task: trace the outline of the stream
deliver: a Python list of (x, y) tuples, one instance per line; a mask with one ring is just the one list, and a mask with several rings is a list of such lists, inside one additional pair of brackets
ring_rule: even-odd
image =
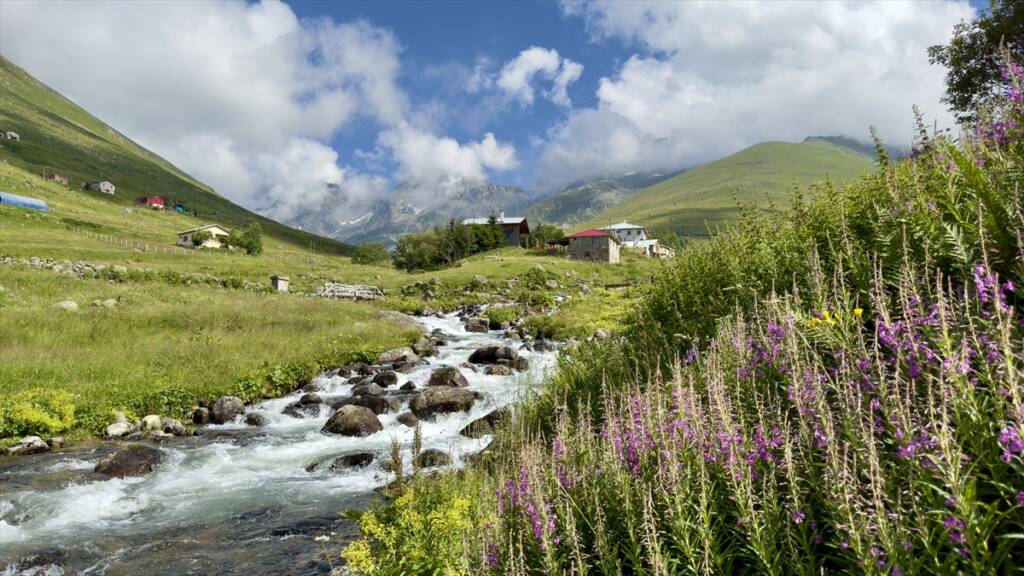
[[(104, 442), (43, 454), (0, 459), (0, 576), (81, 574), (110, 575), (328, 574), (339, 565), (338, 550), (357, 536), (357, 526), (338, 515), (346, 509), (365, 508), (375, 497), (373, 490), (394, 478), (378, 467), (387, 457), (392, 437), (402, 442), (406, 466), (415, 431), (396, 421), (398, 414), (409, 410), (405, 401), (400, 412), (379, 415), (384, 430), (363, 438), (321, 433), (332, 410), (324, 405), (317, 416), (296, 419), (281, 412), (303, 394), (297, 393), (246, 407), (246, 412), (259, 411), (269, 420), (262, 428), (245, 425), (240, 417), (228, 424), (204, 426), (201, 435), (171, 439), (155, 444), (165, 451), (163, 463), (145, 477), (108, 478), (92, 472), (97, 461), (114, 450), (116, 442)], [(465, 457), (485, 448), (491, 436), (471, 439), (458, 434), (465, 425), (515, 401), (542, 382), (545, 373), (554, 369), (556, 352), (519, 351), (530, 363), (529, 371), (508, 376), (493, 376), (462, 368), (470, 389), (483, 395), (469, 412), (455, 412), (422, 422), (423, 447), (442, 449), (453, 456), (452, 468), (461, 466)], [(400, 375), (400, 384), (410, 379), (420, 391), (436, 366), (460, 366), (476, 348), (489, 344), (505, 344), (517, 348), (523, 343), (500, 332), (468, 333), (457, 316), (417, 318), (429, 330), (439, 329), (447, 341), (428, 362)], [(307, 472), (307, 466), (324, 458), (366, 451), (377, 453), (375, 461), (366, 467), (333, 471), (323, 465)], [(313, 382), (321, 396), (347, 396), (352, 388), (344, 374), (332, 377), (329, 373), (317, 376)], [(326, 534), (331, 540), (322, 544), (313, 539)]]

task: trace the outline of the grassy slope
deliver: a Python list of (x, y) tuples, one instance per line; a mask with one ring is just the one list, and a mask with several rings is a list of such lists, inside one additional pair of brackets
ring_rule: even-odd
[(803, 187), (829, 177), (839, 183), (848, 181), (871, 167), (871, 158), (850, 149), (821, 140), (812, 139), (802, 143), (768, 142), (757, 144), (727, 157), (683, 173), (640, 192), (609, 208), (588, 222), (584, 227), (602, 225), (627, 220), (654, 229), (669, 229), (687, 235), (703, 235), (721, 223), (732, 220), (739, 214), (739, 204), (764, 208), (787, 205), (790, 190), (796, 185)]
[[(22, 137), (20, 142), (0, 140), (0, 159), (38, 174), (55, 172), (68, 177), (75, 195), (68, 198), (87, 197), (101, 200), (110, 212), (132, 204), (135, 197), (143, 195), (161, 195), (171, 206), (181, 201), (204, 222), (216, 221), (228, 226), (237, 226), (254, 221), (259, 222), (266, 235), (299, 251), (306, 250), (312, 242), (320, 252), (347, 253), (351, 247), (342, 243), (293, 229), (255, 214), (229, 201), (158, 156), (136, 144), (4, 58), (0, 57), (0, 128), (17, 132)], [(109, 179), (118, 187), (115, 197), (78, 190), (81, 182)]]

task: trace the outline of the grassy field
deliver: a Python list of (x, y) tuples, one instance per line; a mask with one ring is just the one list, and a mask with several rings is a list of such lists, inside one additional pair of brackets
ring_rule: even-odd
[[(0, 159), (36, 174), (55, 172), (68, 177), (77, 197), (89, 197), (113, 213), (123, 207), (131, 207), (136, 196), (161, 196), (172, 208), (177, 201), (205, 222), (217, 222), (230, 227), (256, 221), (268, 236), (301, 252), (314, 244), (318, 251), (326, 253), (349, 253), (349, 245), (293, 229), (258, 215), (232, 203), (208, 187), (136, 143), (37, 80), (19, 67), (0, 56), (0, 128), (17, 132), (21, 137), (20, 141), (0, 140)], [(108, 180), (117, 186), (116, 196), (78, 190), (81, 182)], [(1, 186), (0, 190), (15, 192)]]
[(847, 182), (872, 167), (872, 159), (851, 149), (818, 139), (810, 139), (802, 143), (768, 142), (755, 145), (722, 159), (680, 174), (633, 195), (600, 213), (581, 227), (602, 226), (626, 220), (657, 230), (670, 230), (685, 235), (706, 235), (708, 230), (735, 219), (739, 213), (741, 205), (766, 209), (788, 206), (790, 193), (796, 185), (804, 189), (809, 185), (830, 178), (837, 183)]

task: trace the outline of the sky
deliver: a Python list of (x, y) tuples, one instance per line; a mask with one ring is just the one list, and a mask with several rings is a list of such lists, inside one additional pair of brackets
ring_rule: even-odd
[(348, 2), (245, 0), (114, 2), (3, 0), (0, 4), (0, 53), (117, 129), (244, 206), (286, 222), (308, 207), (331, 204), (338, 219), (353, 218), (401, 184), (422, 186), (441, 204), (455, 183), (486, 180), (546, 193), (578, 181), (640, 170), (670, 170), (696, 166), (765, 140), (799, 141), (809, 135), (847, 135), (864, 139), (873, 125), (890, 145), (909, 144), (915, 103), (929, 119), (947, 127), (953, 122), (941, 102), (944, 71), (927, 63), (926, 47), (949, 40), (954, 24), (975, 17), (978, 7), (965, 0), (859, 2), (758, 0), (719, 2), (622, 1)]

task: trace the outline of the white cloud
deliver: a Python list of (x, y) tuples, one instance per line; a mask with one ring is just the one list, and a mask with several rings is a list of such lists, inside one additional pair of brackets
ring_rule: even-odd
[(639, 1), (563, 3), (566, 14), (583, 18), (591, 34), (599, 40), (618, 39), (639, 49), (612, 76), (599, 80), (597, 109), (575, 111), (566, 122), (552, 130), (539, 163), (539, 181), (546, 187), (558, 186), (577, 179), (636, 169), (680, 167), (705, 162), (763, 140), (799, 140), (809, 135), (842, 133), (863, 138), (872, 124), (892, 143), (906, 143), (911, 133), (911, 106), (917, 104), (941, 124), (950, 125), (952, 120), (938, 101), (944, 89), (942, 69), (928, 65), (926, 47), (948, 40), (954, 24), (974, 14), (967, 2), (841, 2), (817, 3), (773, 1), (733, 3)]
[(457, 180), (485, 181), (487, 170), (505, 171), (516, 168), (518, 164), (513, 145), (498, 142), (492, 133), (487, 133), (480, 141), (461, 144), (453, 138), (436, 136), (430, 132), (414, 127), (406, 122), (382, 133), (379, 139), (381, 145), (392, 150), (393, 156), (399, 164), (398, 178), (404, 180), (427, 184), (441, 183)]
[[(395, 140), (393, 152), (407, 177), (447, 175), (482, 177), (487, 169), (505, 169), (515, 165), (515, 150), (490, 136), (464, 146), (451, 139), (431, 136), (429, 124), (443, 113), (429, 103), (412, 112), (407, 96), (398, 85), (401, 47), (392, 33), (363, 21), (338, 23), (328, 18), (299, 20), (286, 4), (273, 0), (252, 4), (239, 0), (200, 2), (0, 2), (0, 52), (44, 81), (144, 145), (162, 155), (233, 200), (281, 220), (324, 202), (364, 203), (387, 192), (389, 180), (353, 171), (325, 142), (360, 115), (390, 131), (417, 136), (410, 142)], [(405, 152), (419, 142), (427, 143), (427, 151), (441, 162), (430, 171)]]
[(561, 58), (556, 50), (534, 46), (522, 51), (516, 58), (505, 63), (500, 72), (495, 83), (498, 88), (525, 106), (532, 105), (535, 95), (534, 81), (539, 76), (552, 82), (552, 88), (543, 94), (556, 104), (566, 107), (571, 106), (567, 91), (568, 85), (578, 80), (583, 70), (582, 65), (567, 58)]

